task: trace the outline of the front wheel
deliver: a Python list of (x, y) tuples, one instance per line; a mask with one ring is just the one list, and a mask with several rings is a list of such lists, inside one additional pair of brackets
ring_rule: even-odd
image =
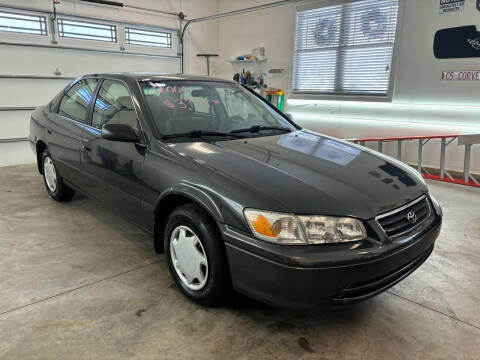
[(64, 183), (62, 178), (59, 173), (47, 148), (43, 153), (42, 158), (42, 163), (45, 186), (48, 193), (51, 198), (57, 201), (67, 201), (71, 199), (75, 192)]
[(164, 245), (167, 262), (170, 272), (176, 284), (187, 297), (204, 306), (213, 306), (223, 304), (229, 295), (231, 290), (230, 278), (224, 245), (215, 223), (201, 207), (195, 204), (188, 204), (175, 209), (168, 218), (165, 231)]

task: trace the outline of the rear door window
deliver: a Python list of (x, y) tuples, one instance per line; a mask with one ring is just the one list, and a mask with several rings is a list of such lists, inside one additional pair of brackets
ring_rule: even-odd
[(95, 88), (98, 82), (98, 79), (82, 79), (75, 84), (63, 97), (58, 108), (58, 114), (65, 117), (78, 121), (82, 123), (86, 124), (89, 105), (92, 99)]

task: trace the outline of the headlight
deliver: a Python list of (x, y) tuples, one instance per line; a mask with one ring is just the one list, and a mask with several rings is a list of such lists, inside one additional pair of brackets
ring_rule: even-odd
[(343, 217), (317, 216), (298, 216), (291, 214), (280, 213), (268, 211), (251, 209), (245, 209), (244, 214), (248, 224), (252, 232), (257, 238), (274, 243), (287, 245), (304, 244), (324, 244), (349, 242), (362, 240), (366, 238), (366, 231), (363, 223), (359, 220), (353, 218)]
[(250, 209), (245, 209), (244, 214), (252, 232), (257, 238), (271, 242), (282, 244), (305, 244), (306, 242), (304, 232), (300, 225), (297, 217), (293, 215), (289, 214), (280, 213)]

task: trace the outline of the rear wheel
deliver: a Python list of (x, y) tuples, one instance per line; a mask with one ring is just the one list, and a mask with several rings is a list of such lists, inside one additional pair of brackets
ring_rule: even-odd
[(194, 301), (205, 306), (212, 306), (219, 305), (225, 302), (231, 291), (230, 276), (223, 241), (214, 222), (206, 212), (199, 206), (195, 204), (188, 204), (175, 209), (168, 218), (165, 231), (164, 246), (168, 266), (171, 274), (176, 284), (185, 295)]
[(57, 201), (66, 201), (70, 200), (73, 196), (75, 192), (64, 183), (63, 179), (59, 173), (48, 150), (49, 149), (45, 149), (42, 156), (42, 166), (44, 178), (46, 189), (48, 193), (51, 198)]

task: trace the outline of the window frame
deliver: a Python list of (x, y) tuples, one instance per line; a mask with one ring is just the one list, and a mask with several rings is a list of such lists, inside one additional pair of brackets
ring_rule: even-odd
[[(95, 21), (78, 18), (76, 19), (68, 17), (61, 16), (56, 19), (55, 23), (56, 29), (56, 33), (59, 39), (79, 40), (86, 41), (92, 41), (110, 44), (118, 44), (119, 42), (118, 26), (115, 24), (107, 21), (101, 22), (102, 20)], [(110, 40), (99, 39), (84, 37), (80, 37), (60, 35), (60, 23), (62, 23), (61, 26), (64, 27), (63, 21), (74, 22), (86, 24), (91, 24), (93, 29), (94, 25), (103, 26), (109, 26), (111, 34), (115, 36)], [(80, 27), (89, 27), (86, 25), (77, 25)], [(77, 33), (77, 35), (83, 35), (78, 33)], [(66, 32), (62, 29), (63, 33)], [(93, 34), (92, 37), (96, 37)], [(107, 31), (109, 29), (104, 29)]]
[[(148, 29), (149, 28), (143, 28), (132, 26), (123, 26), (123, 31), (125, 39), (125, 45), (134, 46), (144, 46), (157, 48), (162, 49), (172, 49), (174, 44), (173, 38), (172, 36), (172, 32), (167, 31), (159, 29), (152, 28)], [(128, 42), (132, 40), (130, 38), (132, 29), (134, 31), (141, 31), (155, 33), (163, 33), (168, 35), (169, 45), (171, 46), (166, 46), (156, 45), (152, 41), (149, 45), (148, 43), (141, 44)], [(149, 36), (154, 36), (152, 35), (146, 35)]]
[[(180, 54), (179, 56), (180, 43), (179, 38), (180, 30), (176, 28), (132, 21), (124, 21), (120, 19), (111, 19), (104, 17), (96, 17), (73, 14), (61, 11), (57, 11), (57, 19), (61, 18), (66, 20), (96, 23), (104, 25), (111, 25), (116, 27), (116, 42), (70, 37), (60, 37), (58, 34), (58, 26), (57, 21), (53, 22), (51, 13), (45, 10), (35, 9), (27, 7), (0, 4), (0, 11), (21, 15), (45, 17), (47, 35), (41, 35), (17, 32), (0, 31), (0, 41), (13, 45), (24, 45), (56, 49), (60, 49), (107, 53), (117, 55), (148, 56), (171, 59), (177, 60), (179, 70), (180, 68)], [(164, 47), (130, 44), (126, 44), (125, 33), (126, 27), (150, 31), (170, 33), (171, 37), (171, 48)]]
[[(12, 34), (17, 35), (37, 36), (44, 37), (48, 37), (49, 35), (48, 23), (48, 19), (46, 15), (30, 12), (32, 13), (27, 13), (23, 11), (16, 11), (12, 9), (8, 9), (0, 8), (0, 13), (9, 14), (20, 16), (24, 16), (37, 17), (40, 19), (39, 24), (43, 23), (45, 32), (40, 34), (26, 32), (16, 31), (12, 31), (0, 29), (0, 33)], [(40, 26), (40, 30), (42, 30), (42, 26)], [(31, 21), (29, 20), (22, 20), (25, 21)], [(22, 19), (17, 19), (20, 20)]]
[(370, 94), (355, 94), (339, 93), (317, 92), (296, 92), (293, 88), (294, 81), (293, 76), (293, 68), (295, 60), (295, 45), (297, 12), (300, 11), (310, 10), (332, 6), (356, 2), (362, 0), (329, 0), (327, 1), (317, 1), (313, 3), (302, 5), (296, 7), (293, 16), (294, 29), (291, 40), (292, 48), (292, 57), (289, 87), (289, 99), (322, 100), (335, 100), (354, 101), (377, 102), (392, 102), (398, 70), (398, 51), (401, 41), (401, 31), (403, 24), (405, 4), (405, 0), (398, 0), (398, 11), (394, 42), (392, 52), (392, 58), (387, 95)]

